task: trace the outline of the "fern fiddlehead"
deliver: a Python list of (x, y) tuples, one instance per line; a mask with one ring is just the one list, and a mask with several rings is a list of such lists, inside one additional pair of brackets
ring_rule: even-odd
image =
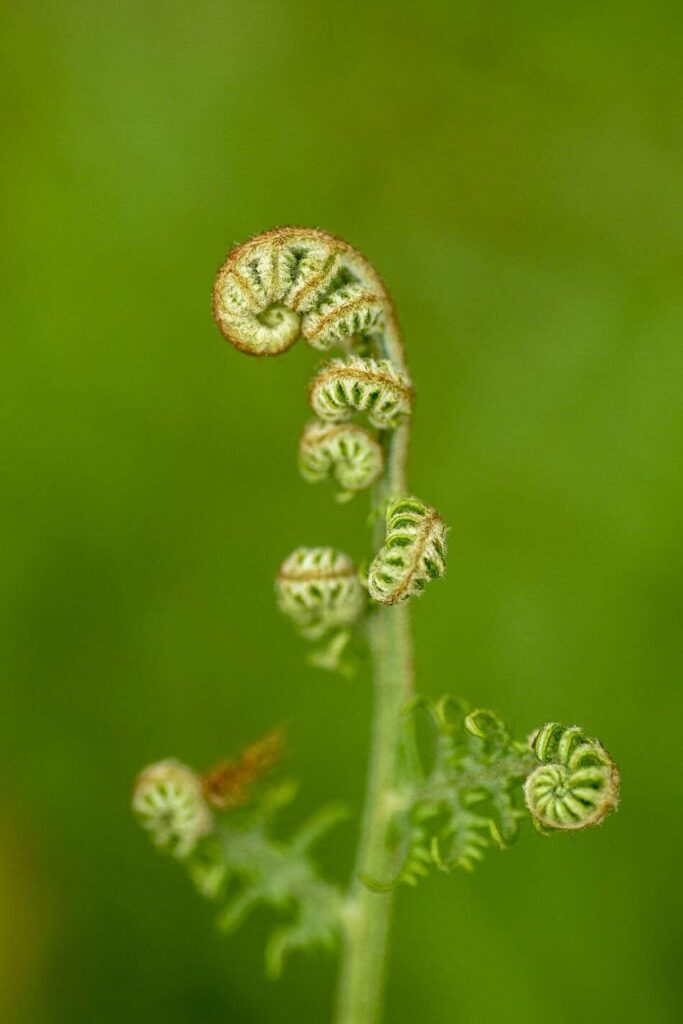
[(299, 468), (304, 479), (312, 483), (321, 481), (333, 476), (342, 488), (338, 500), (343, 500), (372, 485), (382, 473), (384, 462), (383, 449), (374, 437), (362, 427), (351, 424), (333, 424), (314, 421), (304, 428), (299, 447)]
[(205, 796), (201, 778), (191, 769), (174, 759), (168, 759), (149, 766), (141, 772), (135, 783), (132, 804), (134, 812), (156, 846), (168, 851), (181, 860), (188, 856), (201, 838), (210, 832), (213, 826), (213, 819)]
[(369, 262), (348, 244), (322, 231), (286, 226), (266, 232), (233, 249), (218, 273), (213, 294), (214, 317), (224, 336), (241, 351), (254, 355), (276, 355), (285, 351), (302, 336), (314, 348), (326, 350), (356, 335), (384, 332), (398, 338), (392, 305), (381, 280)]
[(415, 749), (411, 729), (406, 730), (406, 779), (396, 798), (393, 819), (395, 872), (387, 879), (363, 878), (367, 885), (377, 891), (391, 891), (401, 884), (415, 885), (433, 867), (445, 872), (457, 867), (471, 872), (490, 848), (505, 849), (517, 837), (519, 822), (529, 815), (539, 831), (583, 829), (600, 823), (617, 804), (619, 782), (617, 768), (598, 740), (587, 736), (582, 729), (550, 723), (535, 732), (527, 743), (512, 739), (506, 726), (496, 713), (485, 709), (469, 710), (466, 704), (448, 697), (434, 703), (422, 700), (413, 705), (427, 710), (433, 727), (428, 765)]
[(357, 569), (348, 556), (330, 547), (307, 548), (301, 547), (294, 551), (282, 564), (278, 573), (276, 584), (279, 608), (292, 620), (304, 636), (310, 639), (317, 639), (333, 629), (352, 625), (362, 612), (365, 600)]
[[(342, 355), (321, 368), (309, 386), (309, 402), (318, 420), (305, 428), (298, 455), (302, 476), (311, 483), (334, 476), (345, 498), (373, 484), (373, 513), (385, 510), (385, 531), (376, 526), (376, 554), (363, 581), (351, 558), (331, 547), (298, 548), (281, 566), (276, 583), (278, 605), (306, 638), (328, 644), (310, 658), (318, 666), (347, 672), (342, 655), (354, 630), (368, 636), (374, 664), (375, 708), (367, 792), (355, 875), (346, 896), (318, 876), (307, 849), (331, 815), (313, 820), (289, 843), (274, 839), (269, 826), (274, 813), (287, 798), (287, 787), (272, 790), (257, 807), (249, 807), (253, 777), (268, 770), (277, 747), (277, 733), (270, 734), (235, 761), (222, 762), (203, 778), (173, 760), (145, 770), (135, 788), (134, 809), (156, 843), (182, 860), (203, 895), (223, 901), (222, 926), (234, 928), (256, 904), (267, 903), (290, 912), (292, 922), (273, 936), (268, 954), (270, 972), (276, 973), (286, 951), (316, 943), (329, 945), (340, 935), (344, 947), (338, 1004), (337, 1024), (380, 1024), (383, 971), (392, 904), (390, 893), (400, 881), (414, 884), (430, 869), (473, 868), (490, 846), (504, 847), (516, 836), (519, 819), (529, 812), (540, 830), (584, 828), (599, 822), (618, 802), (618, 774), (604, 747), (576, 728), (549, 724), (532, 737), (531, 748), (514, 740), (496, 714), (446, 699), (427, 707), (435, 726), (432, 756), (424, 763), (415, 744), (411, 714), (405, 720), (404, 709), (412, 704), (413, 676), (408, 603), (445, 572), (446, 526), (436, 511), (409, 494), (407, 460), (413, 393), (392, 300), (372, 265), (348, 244), (319, 230), (289, 227), (266, 232), (233, 249), (220, 269), (213, 290), (213, 315), (222, 334), (239, 350), (257, 356), (282, 354), (300, 338), (321, 352), (337, 347)], [(367, 420), (375, 435), (353, 420)]]
[(368, 589), (371, 597), (382, 604), (392, 605), (421, 594), (427, 582), (443, 575), (445, 571), (446, 543), (446, 527), (442, 519), (435, 511), (416, 499), (411, 497), (397, 499), (389, 505), (386, 514), (387, 531), (384, 545), (370, 566), (368, 574)]
[(323, 368), (311, 383), (309, 391), (310, 404), (314, 411), (321, 419), (336, 422), (348, 420), (356, 412), (366, 412), (369, 422), (378, 429), (393, 429), (401, 417), (409, 415), (412, 403), (411, 388), (405, 376), (394, 369), (388, 361), (353, 357), (344, 360), (333, 360)]
[(524, 788), (526, 804), (536, 823), (544, 829), (580, 830), (600, 823), (618, 804), (619, 776), (616, 766), (600, 742), (589, 736), (578, 726), (564, 727), (557, 723), (548, 723), (530, 737), (529, 746), (541, 763), (527, 778)]
[[(345, 356), (322, 367), (308, 390), (311, 407), (322, 422), (337, 425), (363, 415), (371, 426), (386, 434), (382, 444), (383, 466), (377, 474), (378, 451), (367, 439), (362, 445), (363, 483), (377, 473), (373, 499), (376, 509), (389, 499), (408, 495), (406, 471), (412, 392), (400, 334), (389, 293), (368, 261), (344, 242), (318, 231), (284, 227), (257, 237), (232, 251), (217, 276), (213, 299), (214, 316), (221, 331), (236, 347), (253, 355), (280, 354), (302, 337), (313, 347), (324, 351), (336, 345)], [(398, 763), (402, 704), (412, 696), (412, 662), (407, 603), (403, 599), (420, 592), (424, 571), (429, 576), (436, 565), (442, 573), (444, 548), (437, 554), (438, 532), (437, 524), (425, 540), (428, 565), (422, 562), (394, 600), (383, 600), (367, 627), (375, 666), (376, 722), (357, 869), (381, 873), (388, 856), (384, 802)], [(381, 986), (378, 982), (378, 969), (384, 960), (391, 903), (388, 897), (378, 901), (356, 880), (351, 885), (346, 940), (339, 1001), (339, 1022), (356, 1024), (379, 1016)], [(309, 638), (330, 634), (332, 643), (316, 660), (322, 667), (336, 667), (348, 630), (362, 612), (350, 574), (341, 583), (297, 578), (307, 556), (300, 552), (278, 575), (278, 604)], [(323, 429), (305, 434), (300, 466), (309, 480), (333, 472), (347, 492), (361, 488), (356, 469), (339, 457), (341, 447), (318, 446)], [(369, 954), (377, 969), (367, 968)]]

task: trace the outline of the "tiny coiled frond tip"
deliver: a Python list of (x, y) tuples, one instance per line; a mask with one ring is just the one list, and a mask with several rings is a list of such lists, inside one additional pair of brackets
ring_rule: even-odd
[(280, 610), (296, 624), (302, 634), (310, 639), (317, 639), (331, 630), (353, 625), (364, 609), (365, 599), (357, 568), (347, 555), (330, 547), (299, 547), (281, 565), (276, 582), (276, 591)]
[(284, 226), (256, 236), (231, 251), (218, 273), (213, 290), (213, 311), (217, 325), (226, 338), (241, 351), (254, 355), (279, 355), (302, 337), (314, 348), (326, 350), (355, 336), (380, 333), (394, 318), (391, 301), (379, 276), (369, 262), (347, 243), (320, 230)]
[(443, 576), (445, 570), (446, 548), (446, 526), (437, 512), (414, 497), (402, 497), (390, 503), (386, 513), (386, 534), (385, 543), (371, 564), (368, 573), (368, 588), (371, 598), (383, 604), (392, 605), (421, 594), (429, 581)]
[(540, 762), (527, 778), (524, 787), (525, 802), (534, 820), (542, 829), (563, 830), (580, 830), (600, 823), (619, 803), (619, 775), (616, 765), (600, 742), (587, 734), (578, 726), (565, 727), (551, 721), (530, 737), (529, 746)]
[(312, 409), (321, 419), (332, 422), (341, 422), (349, 419), (357, 412), (366, 413), (370, 424), (381, 430), (395, 428), (401, 418), (411, 413), (412, 393), (410, 382), (387, 361), (369, 358), (351, 357), (347, 359), (335, 359), (324, 366), (310, 384), (309, 398)]
[(314, 420), (304, 428), (299, 447), (299, 466), (302, 476), (309, 482), (318, 482), (333, 476), (342, 488), (342, 499), (368, 487), (382, 474), (384, 462), (383, 449), (374, 437), (362, 427), (350, 424), (332, 424)]
[(135, 782), (132, 801), (133, 810), (141, 824), (149, 833), (154, 844), (181, 859), (188, 856), (202, 837), (211, 831), (213, 824), (212, 814), (205, 798), (202, 780), (196, 772), (175, 759), (167, 759), (149, 766), (142, 771)]

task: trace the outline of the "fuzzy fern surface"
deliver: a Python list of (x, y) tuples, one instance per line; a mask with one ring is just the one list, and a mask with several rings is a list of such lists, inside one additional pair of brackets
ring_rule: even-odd
[(359, 333), (374, 333), (385, 328), (394, 316), (391, 304), (380, 278), (369, 263), (348, 244), (321, 231), (294, 227), (277, 229), (255, 237), (233, 251), (219, 273), (214, 287), (213, 304), (216, 323), (229, 341), (246, 353), (256, 355), (276, 355), (283, 352), (303, 336), (313, 348), (326, 350)]
[(297, 626), (303, 635), (312, 639), (317, 639), (335, 628), (351, 625), (358, 619), (364, 608), (365, 598), (356, 566), (346, 554), (329, 547), (311, 548), (302, 547), (294, 551), (282, 564), (277, 576), (276, 587), (279, 607)]
[(372, 434), (361, 426), (350, 424), (338, 424), (313, 421), (304, 428), (299, 449), (299, 466), (301, 474), (308, 482), (315, 483), (333, 476), (342, 489), (337, 500), (345, 500), (372, 485), (383, 472), (384, 464), (383, 448)]
[(368, 577), (368, 589), (371, 597), (382, 604), (392, 605), (420, 595), (429, 581), (441, 577), (445, 573), (446, 551), (446, 528), (442, 519), (434, 510), (413, 497), (402, 497), (389, 504), (386, 514), (386, 538), (383, 546), (370, 566)]
[[(132, 807), (155, 844), (181, 861), (200, 893), (218, 905), (221, 928), (233, 931), (256, 906), (271, 906), (280, 920), (267, 945), (267, 973), (276, 976), (291, 951), (341, 945), (341, 963), (336, 1024), (380, 1024), (393, 891), (402, 884), (414, 885), (430, 870), (473, 869), (491, 848), (505, 849), (517, 836), (520, 821), (528, 816), (542, 833), (573, 831), (599, 824), (618, 804), (619, 773), (603, 746), (577, 726), (545, 725), (526, 742), (514, 739), (498, 715), (447, 697), (437, 702), (416, 701), (409, 604), (446, 572), (446, 522), (436, 510), (411, 493), (408, 483), (408, 457), (414, 393), (390, 293), (370, 263), (346, 242), (318, 230), (288, 226), (255, 237), (230, 252), (214, 281), (213, 312), (220, 331), (238, 350), (254, 356), (279, 356), (301, 338), (318, 351), (339, 353), (316, 371), (307, 395), (316, 419), (305, 427), (299, 446), (299, 470), (309, 484), (333, 478), (341, 489), (341, 501), (369, 488), (376, 547), (365, 572), (355, 558), (331, 545), (299, 547), (282, 562), (275, 581), (277, 604), (305, 640), (319, 645), (308, 657), (312, 665), (350, 677), (363, 656), (372, 661), (375, 698), (367, 789), (355, 868), (348, 887), (326, 880), (315, 866), (311, 847), (341, 816), (338, 807), (324, 809), (286, 840), (278, 833), (276, 813), (293, 795), (292, 785), (263, 783), (281, 756), (281, 734), (277, 729), (203, 775), (172, 759), (152, 764), (137, 778)], [(427, 742), (417, 740), (416, 717), (423, 710), (431, 727)]]
[(412, 391), (408, 380), (387, 361), (356, 357), (351, 357), (344, 360), (333, 360), (324, 367), (311, 383), (309, 391), (310, 403), (314, 411), (321, 419), (333, 422), (346, 421), (358, 412), (366, 414), (370, 424), (379, 429), (393, 429), (401, 418), (410, 413), (412, 402)]

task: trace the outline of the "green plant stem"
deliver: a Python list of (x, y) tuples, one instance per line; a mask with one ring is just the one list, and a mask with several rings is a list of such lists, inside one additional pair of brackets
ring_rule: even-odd
[[(343, 951), (337, 1003), (336, 1024), (379, 1024), (381, 1019), (394, 895), (370, 890), (359, 878), (362, 874), (379, 880), (392, 877), (392, 859), (388, 833), (394, 808), (393, 803), (399, 768), (399, 751), (403, 725), (403, 711), (413, 694), (413, 657), (408, 605), (404, 604), (393, 607), (381, 607), (374, 614), (370, 629), (370, 640), (374, 672), (374, 707), (369, 769), (360, 841), (354, 877), (350, 887), (346, 907)], [(387, 469), (376, 496), (380, 505), (388, 496), (407, 492), (406, 463), (410, 427), (407, 422), (396, 430), (388, 452)]]

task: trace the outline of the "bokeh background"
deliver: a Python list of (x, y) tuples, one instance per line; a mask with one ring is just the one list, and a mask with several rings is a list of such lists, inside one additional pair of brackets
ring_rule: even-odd
[[(435, 877), (400, 897), (388, 1008), (389, 1022), (674, 1021), (680, 914), (680, 766), (682, 441), (683, 9), (677, 2), (529, 3), (55, 2), (12, 2), (2, 10), (4, 253), (0, 598), (4, 638), (0, 722), (0, 1020), (9, 1024), (250, 1024), (327, 1021), (334, 970), (325, 957), (295, 961), (278, 985), (262, 979), (266, 912), (226, 941), (175, 865), (155, 855), (128, 815), (130, 783), (139, 766), (171, 753), (201, 768), (279, 722), (287, 722), (301, 816), (333, 797), (359, 809), (371, 702), (367, 675), (343, 683), (303, 666), (302, 645), (273, 607), (272, 576), (279, 561), (298, 543), (332, 543), (363, 555), (365, 501), (339, 508), (326, 487), (309, 488), (296, 476), (295, 451), (315, 354), (300, 345), (283, 360), (246, 360), (221, 340), (208, 312), (212, 277), (229, 246), (281, 222), (321, 226), (351, 240), (377, 264), (397, 299), (419, 394), (412, 465), (413, 487), (451, 522), (449, 574), (414, 610), (419, 686), (428, 695), (449, 690), (500, 710), (521, 734), (549, 718), (580, 722), (605, 742), (623, 769), (623, 808), (604, 828), (576, 837), (537, 838), (529, 829), (506, 855), (493, 854), (475, 876)], [(323, 847), (327, 867), (341, 878), (350, 870), (354, 822)]]

